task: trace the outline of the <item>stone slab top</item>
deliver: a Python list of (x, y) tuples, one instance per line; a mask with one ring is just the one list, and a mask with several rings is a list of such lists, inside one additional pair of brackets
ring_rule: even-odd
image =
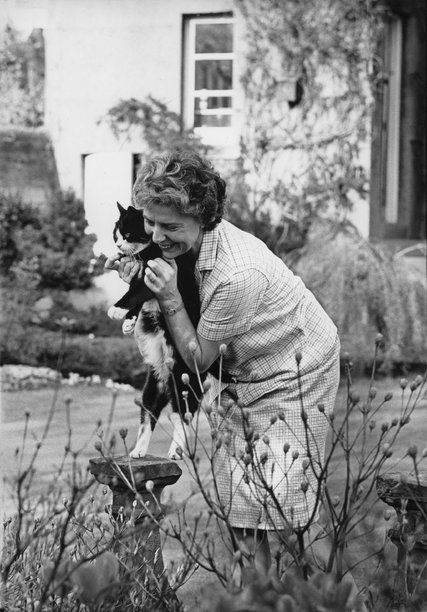
[(143, 485), (150, 480), (156, 485), (167, 486), (165, 485), (172, 484), (178, 480), (182, 473), (181, 469), (177, 463), (166, 458), (147, 455), (145, 457), (134, 459), (125, 455), (110, 458), (98, 457), (89, 460), (89, 467), (90, 471), (99, 482), (112, 486), (119, 486), (124, 484), (120, 474), (122, 471), (127, 479), (131, 480), (131, 472), (137, 485)]
[(377, 493), (382, 500), (390, 505), (400, 504), (402, 498), (407, 499), (409, 504), (413, 503), (427, 510), (427, 471), (420, 470), (418, 474), (402, 472), (385, 473), (378, 476), (376, 482)]

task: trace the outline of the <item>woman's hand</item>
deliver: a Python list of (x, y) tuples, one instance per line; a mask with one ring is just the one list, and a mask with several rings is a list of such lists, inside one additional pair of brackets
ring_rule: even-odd
[(176, 305), (177, 300), (181, 303), (181, 298), (177, 286), (177, 263), (172, 259), (167, 261), (161, 258), (147, 261), (144, 279), (146, 286), (151, 290), (162, 305), (168, 305), (166, 304)]

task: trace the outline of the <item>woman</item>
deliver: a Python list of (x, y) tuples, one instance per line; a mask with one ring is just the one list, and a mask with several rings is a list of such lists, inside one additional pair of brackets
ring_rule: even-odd
[[(214, 396), (221, 392), (221, 402), (227, 413), (223, 422), (224, 434), (232, 432), (233, 444), (221, 444), (215, 458), (215, 473), (219, 496), (237, 539), (254, 550), (256, 565), (267, 567), (270, 561), (270, 551), (266, 531), (303, 527), (317, 515), (319, 486), (314, 474), (323, 455), (328, 422), (325, 415), (333, 409), (339, 378), (339, 342), (335, 326), (303, 283), (259, 240), (222, 219), (226, 194), (225, 184), (209, 162), (192, 153), (185, 152), (155, 157), (140, 170), (134, 188), (134, 206), (143, 212), (146, 230), (163, 251), (163, 257), (148, 262), (144, 280), (157, 298), (176, 346), (190, 370), (206, 371), (226, 347), (223, 362), (225, 370), (234, 381), (219, 388), (219, 381), (213, 381)], [(195, 277), (199, 287), (201, 311), (197, 330), (191, 323), (177, 288), (175, 256), (191, 251), (195, 262)], [(127, 261), (121, 264), (120, 275), (127, 282), (139, 269), (137, 263)], [(246, 444), (249, 428), (255, 445), (252, 460)], [(265, 500), (263, 482), (274, 493)], [(254, 467), (252, 480), (247, 477), (249, 464)], [(138, 342), (138, 324), (134, 333)]]

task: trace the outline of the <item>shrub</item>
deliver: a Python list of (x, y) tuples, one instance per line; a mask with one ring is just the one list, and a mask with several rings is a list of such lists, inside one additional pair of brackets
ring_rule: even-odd
[(84, 289), (90, 287), (94, 276), (103, 271), (94, 258), (93, 248), (96, 238), (94, 234), (86, 234), (87, 223), (83, 203), (70, 191), (59, 195), (57, 201), (50, 204), (46, 213), (22, 202), (19, 198), (0, 194), (1, 247), (0, 260), (0, 273), (14, 281), (14, 265), (30, 260), (37, 262), (37, 271), (40, 277), (38, 288), (43, 289)]
[(9, 335), (7, 344), (2, 343), (1, 364), (19, 364), (54, 368), (58, 367), (61, 373), (65, 376), (72, 372), (85, 376), (96, 374), (104, 378), (110, 378), (117, 382), (131, 384), (136, 387), (140, 387), (145, 369), (139, 352), (133, 339), (128, 337), (95, 338), (91, 339), (87, 336), (71, 335), (67, 337), (63, 354), (61, 349), (62, 335), (60, 331), (54, 332), (31, 325), (25, 328), (18, 325), (13, 333)]
[(288, 263), (302, 279), (337, 325), (342, 345), (342, 349), (364, 365), (370, 366), (369, 341), (377, 333), (384, 334), (385, 350), (382, 356), (383, 368), (387, 369), (425, 363), (426, 329), (426, 297), (424, 284), (411, 276), (403, 260), (395, 259), (387, 255), (378, 247), (366, 241), (349, 225), (335, 225), (325, 221), (313, 224), (307, 245), (297, 254), (291, 254)]

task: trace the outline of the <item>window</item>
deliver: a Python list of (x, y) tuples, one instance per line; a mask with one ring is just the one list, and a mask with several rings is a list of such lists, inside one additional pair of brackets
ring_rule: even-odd
[(184, 50), (184, 122), (187, 128), (193, 128), (205, 143), (213, 145), (228, 144), (233, 137), (234, 89), (234, 71), (233, 30), (234, 24), (232, 16), (185, 17), (184, 26), (185, 45)]

